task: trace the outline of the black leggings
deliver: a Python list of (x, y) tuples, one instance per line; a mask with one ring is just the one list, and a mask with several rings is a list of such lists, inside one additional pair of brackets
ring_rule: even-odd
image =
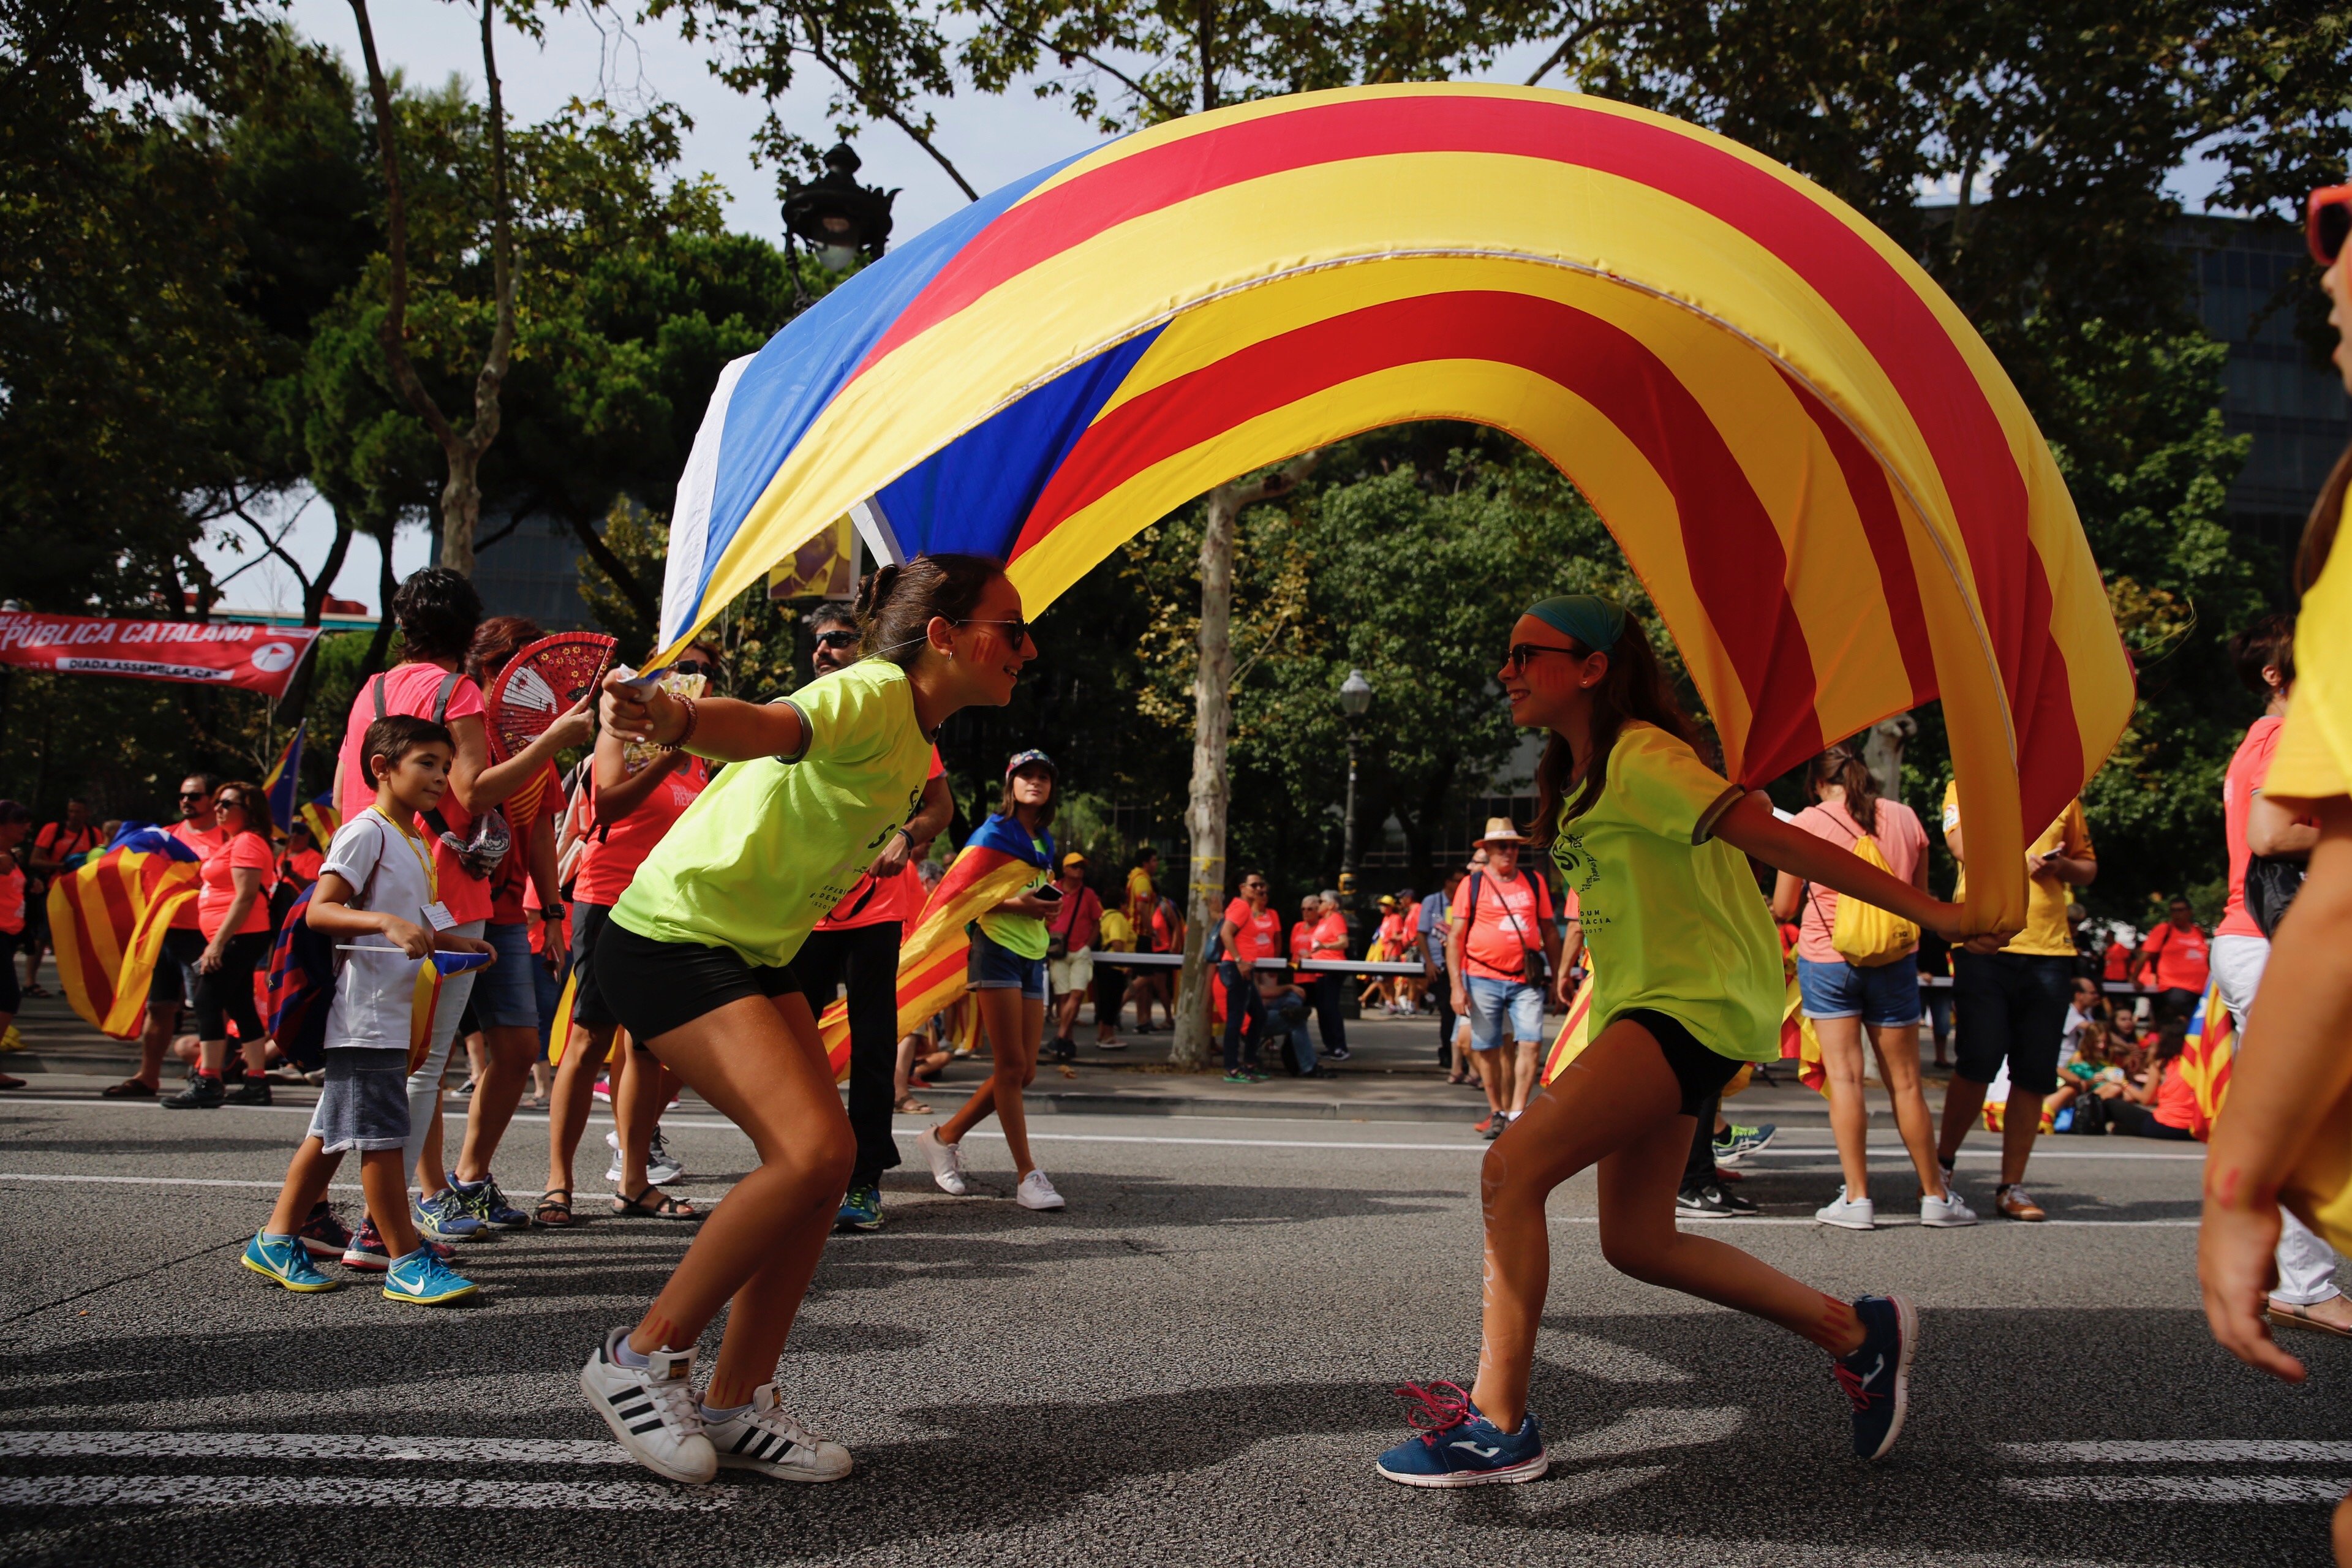
[(2150, 1107), (2118, 1099), (2107, 1102), (2107, 1112), (2112, 1129), (2117, 1134), (2171, 1141), (2194, 1141), (2194, 1134), (2189, 1130), (2158, 1121)]
[(267, 931), (234, 935), (226, 942), (219, 969), (199, 974), (194, 1005), (198, 1038), (207, 1040), (226, 1038), (224, 1016), (236, 1025), (241, 1041), (249, 1046), (258, 1046), (267, 1034), (255, 1005), (253, 980), (255, 970), (269, 952), (272, 938)]

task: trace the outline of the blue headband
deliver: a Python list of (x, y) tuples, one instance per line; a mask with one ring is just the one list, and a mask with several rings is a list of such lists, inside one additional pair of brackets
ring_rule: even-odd
[(1594, 652), (1605, 652), (1612, 649), (1624, 628), (1626, 614), (1622, 606), (1611, 600), (1591, 595), (1572, 595), (1547, 598), (1525, 611)]

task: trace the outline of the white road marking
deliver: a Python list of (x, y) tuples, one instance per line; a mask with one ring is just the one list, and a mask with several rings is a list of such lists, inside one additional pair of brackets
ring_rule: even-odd
[(2138, 1501), (2235, 1504), (2332, 1504), (2352, 1489), (2352, 1479), (2294, 1476), (2220, 1476), (2154, 1475), (2134, 1476), (2003, 1478), (2000, 1489), (2007, 1495), (2044, 1501), (2111, 1503)]
[(2022, 1462), (2048, 1464), (2093, 1463), (2352, 1463), (2352, 1441), (2181, 1439), (2166, 1441), (2129, 1440), (2067, 1442), (2025, 1442), (2000, 1444), (1997, 1449), (2007, 1458)]
[[(221, 1188), (279, 1190), (283, 1185), (282, 1180), (247, 1180), (46, 1173), (0, 1173), (0, 1182), (20, 1182), (155, 1186), (184, 1186)], [(334, 1188), (341, 1191), (360, 1191), (357, 1184), (345, 1184)]]
[[(2015, 1222), (1988, 1223), (1974, 1228), (1996, 1232), (2027, 1232), (2061, 1227), (2131, 1228), (2196, 1228), (2200, 1221), (2192, 1218), (2133, 1220), (2054, 1219), (2029, 1224)], [(1708, 1233), (1731, 1234), (1745, 1228), (1759, 1226), (1817, 1226), (1832, 1229), (1808, 1216), (1752, 1215), (1735, 1218), (1706, 1218), (1677, 1215), (1677, 1224), (1707, 1227)], [(1552, 1215), (1549, 1222), (1556, 1225), (1599, 1225), (1598, 1215)], [(1919, 1227), (1916, 1218), (1880, 1220), (1877, 1228)]]
[(90, 1457), (141, 1458), (194, 1458), (238, 1459), (406, 1460), (465, 1465), (495, 1464), (628, 1465), (634, 1462), (621, 1445), (606, 1439), (583, 1440), (197, 1431), (0, 1430), (0, 1458), (60, 1458)]
[[(244, 1476), (118, 1475), (0, 1478), (0, 1508), (202, 1506), (248, 1508), (392, 1508), (445, 1510), (459, 1482), (453, 1479), (421, 1480), (368, 1477), (263, 1478)], [(737, 1500), (732, 1492), (648, 1482), (504, 1482), (489, 1485), (465, 1482), (467, 1510), (497, 1509), (700, 1511), (729, 1508)]]

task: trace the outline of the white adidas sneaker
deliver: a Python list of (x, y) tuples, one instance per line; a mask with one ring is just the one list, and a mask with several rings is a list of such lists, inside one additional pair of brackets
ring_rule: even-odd
[(1017, 1204), (1027, 1209), (1044, 1211), (1063, 1209), (1066, 1205), (1064, 1199), (1042, 1170), (1034, 1170), (1020, 1181), (1015, 1195)]
[(960, 1144), (947, 1144), (938, 1139), (935, 1128), (924, 1130), (917, 1138), (919, 1148), (926, 1157), (937, 1185), (950, 1195), (965, 1195), (968, 1190)]
[(749, 1407), (730, 1419), (705, 1424), (705, 1434), (715, 1450), (719, 1468), (751, 1470), (779, 1480), (810, 1483), (835, 1481), (850, 1474), (853, 1459), (845, 1446), (813, 1436), (781, 1408), (776, 1387), (772, 1384), (758, 1388)]
[(1871, 1230), (1874, 1228), (1874, 1203), (1871, 1198), (1849, 1199), (1842, 1186), (1838, 1198), (1816, 1211), (1814, 1217), (1818, 1223), (1854, 1230)]
[(693, 1350), (649, 1352), (646, 1368), (625, 1367), (614, 1353), (627, 1329), (615, 1329), (584, 1364), (578, 1378), (583, 1396), (633, 1458), (657, 1474), (686, 1484), (706, 1484), (715, 1478), (719, 1461), (703, 1427), (698, 1401), (692, 1388)]
[(1979, 1223), (1979, 1216), (1955, 1192), (1948, 1188), (1943, 1197), (1922, 1197), (1920, 1210), (1920, 1225), (1927, 1227), (1948, 1228), (1969, 1226)]

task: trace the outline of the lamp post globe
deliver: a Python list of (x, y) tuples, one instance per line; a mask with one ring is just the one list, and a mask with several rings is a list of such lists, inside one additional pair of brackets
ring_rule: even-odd
[(825, 173), (807, 184), (788, 178), (781, 210), (788, 236), (807, 242), (822, 266), (834, 272), (845, 271), (862, 254), (868, 259), (878, 258), (886, 249), (893, 221), (891, 207), (898, 190), (860, 185), (855, 177), (862, 160), (845, 141), (824, 154)]

